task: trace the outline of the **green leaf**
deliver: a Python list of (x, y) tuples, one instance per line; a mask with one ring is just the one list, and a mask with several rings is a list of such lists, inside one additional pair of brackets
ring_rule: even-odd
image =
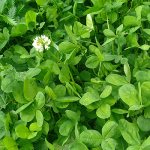
[(140, 142), (139, 130), (137, 126), (136, 125), (136, 124), (128, 122), (127, 120), (123, 119), (122, 118), (119, 122), (119, 128), (124, 139), (128, 144), (133, 145), (139, 145), (141, 141)]
[(130, 146), (126, 149), (129, 150), (141, 150), (140, 146), (139, 145), (135, 146), (137, 145), (133, 146)]
[(46, 5), (49, 1), (50, 0), (36, 0), (36, 3), (40, 6)]
[(91, 76), (90, 72), (89, 72), (85, 70), (84, 69), (81, 73), (80, 71), (79, 77), (80, 75), (81, 80), (86, 81), (90, 81), (91, 77)]
[(123, 109), (119, 109), (115, 108), (117, 109), (112, 109), (112, 113), (113, 112), (117, 114), (127, 114), (128, 112), (128, 111)]
[(8, 101), (8, 99), (6, 99), (5, 95), (6, 97), (6, 95), (0, 91), (0, 110), (3, 109), (5, 109)]
[(115, 36), (115, 34), (112, 30), (108, 29), (105, 29), (103, 32), (106, 37), (110, 37), (111, 38)]
[(29, 134), (29, 130), (25, 125), (21, 124), (18, 124), (20, 125), (16, 126), (15, 131), (17, 136), (21, 138), (25, 138), (25, 139), (29, 136), (30, 132)]
[(130, 67), (128, 63), (125, 63), (124, 66), (124, 70), (126, 77), (127, 81), (130, 82), (131, 80), (131, 72)]
[(97, 56), (92, 56), (92, 55), (86, 60), (85, 64), (87, 68), (91, 68), (92, 69), (97, 68), (97, 67), (99, 64), (99, 60)]
[[(56, 100), (55, 105), (58, 109), (59, 108), (64, 109), (68, 107), (69, 105), (69, 103), (67, 102), (64, 103), (58, 102)], [(56, 109), (56, 111), (57, 111), (57, 110)]]
[(24, 99), (23, 88), (23, 83), (21, 82), (19, 82), (15, 84), (13, 88), (13, 92), (12, 93), (14, 98), (16, 102), (23, 104), (27, 103), (29, 101), (26, 101), (25, 97)]
[(139, 23), (136, 17), (132, 16), (125, 16), (123, 22), (124, 26), (129, 27), (131, 27), (139, 25)]
[[(49, 59), (47, 60), (42, 63), (41, 62), (40, 68), (43, 69), (47, 70), (47, 69), (54, 73), (55, 74), (59, 74), (60, 72), (60, 71), (59, 67), (57, 63)], [(37, 69), (38, 69), (38, 68), (37, 67)]]
[(78, 101), (80, 98), (75, 96), (64, 96), (66, 97), (61, 97), (56, 99), (55, 101), (65, 103)]
[(36, 12), (35, 12), (31, 10), (30, 10), (26, 12), (25, 17), (26, 24), (29, 30), (33, 30), (36, 26), (36, 16), (37, 16)]
[(116, 122), (112, 121), (107, 121), (103, 127), (102, 130), (102, 135), (105, 139), (110, 138), (115, 136), (116, 138), (119, 134), (119, 130), (118, 125)]
[(60, 125), (59, 132), (62, 136), (68, 136), (72, 130), (74, 125), (72, 121), (68, 120), (65, 121)]
[(46, 138), (45, 137), (45, 141), (47, 148), (49, 148), (51, 150), (55, 150), (53, 145), (49, 142), (48, 142)]
[(74, 50), (78, 48), (78, 46), (70, 42), (66, 41), (67, 42), (63, 42), (59, 44), (59, 48), (60, 52), (64, 53), (65, 54), (69, 54)]
[(111, 138), (106, 138), (108, 139), (103, 140), (101, 145), (103, 150), (115, 150), (118, 143), (117, 142), (117, 141)]
[(122, 32), (123, 30), (123, 24), (121, 24), (116, 30), (116, 32), (117, 34)]
[(64, 97), (66, 94), (66, 87), (62, 85), (57, 85), (54, 89), (54, 91), (58, 98), (59, 97)]
[(148, 51), (150, 47), (150, 45), (144, 44), (145, 45), (141, 45), (139, 48), (145, 51)]
[(17, 82), (15, 79), (14, 75), (6, 75), (5, 78), (2, 79), (1, 85), (1, 89), (6, 93), (11, 93), (12, 92), (14, 87)]
[(80, 135), (80, 141), (84, 143), (85, 145), (91, 148), (97, 147), (101, 144), (102, 138), (101, 134), (96, 130), (87, 130), (83, 131)]
[(112, 96), (108, 96), (110, 97), (107, 97), (103, 99), (102, 99), (101, 103), (104, 104), (110, 104), (108, 105), (113, 106), (116, 102), (117, 100)]
[(101, 54), (102, 48), (102, 47), (99, 48), (93, 45), (90, 45), (89, 47), (90, 51), (96, 55), (98, 57), (99, 61), (103, 61), (104, 59), (104, 57), (102, 53)]
[(81, 97), (77, 90), (78, 88), (80, 91), (81, 87), (77, 84), (73, 84), (72, 86), (69, 82), (66, 82), (66, 88), (68, 92), (70, 95), (74, 94), (78, 96), (79, 97)]
[(6, 131), (5, 130), (5, 115), (1, 110), (0, 113), (0, 139), (4, 136)]
[(29, 137), (28, 135), (28, 139), (33, 139), (37, 136), (38, 132), (30, 132)]
[[(57, 27), (58, 25), (57, 21), (56, 20), (56, 19), (58, 16), (57, 10), (58, 12), (57, 8), (59, 8), (54, 5), (52, 6), (47, 7), (46, 12), (46, 18), (47, 20), (45, 21), (52, 22), (53, 21), (54, 22), (54, 26)], [(40, 1), (44, 2), (42, 0)], [(47, 0), (47, 2), (48, 2), (48, 1)]]
[(91, 29), (90, 29), (86, 26), (82, 24), (81, 23), (76, 21), (74, 24), (73, 29), (73, 30), (77, 37), (78, 36), (82, 38), (89, 38), (90, 37), (90, 33)]
[(87, 14), (86, 19), (86, 25), (89, 29), (94, 30), (94, 28), (91, 14)]
[(44, 119), (43, 116), (42, 112), (40, 110), (36, 110), (36, 115), (37, 125), (40, 127), (42, 127)]
[(136, 14), (137, 16), (137, 20), (141, 20), (141, 18), (142, 6), (139, 6), (135, 8)]
[(19, 143), (18, 141), (19, 146), (19, 150), (24, 150), (28, 149), (29, 150), (33, 150), (34, 148), (32, 143), (31, 142), (31, 141), (24, 139), (19, 139)]
[(149, 102), (150, 94), (150, 81), (145, 81), (147, 82), (143, 82), (141, 86), (141, 92), (143, 104), (147, 106), (148, 105), (150, 105), (150, 100)]
[(69, 150), (88, 150), (88, 149), (85, 144), (84, 144), (80, 142), (77, 142), (77, 141), (73, 143), (69, 146)]
[(13, 47), (14, 51), (15, 54), (19, 54), (20, 56), (21, 60), (22, 59), (24, 58), (21, 58), (22, 55), (28, 55), (28, 51), (22, 46), (17, 44), (18, 45), (14, 45)]
[(134, 86), (135, 85), (130, 84), (127, 84), (123, 85), (123, 86), (119, 88), (119, 95), (120, 97), (123, 101), (124, 102), (128, 105), (130, 106), (134, 105), (138, 105), (139, 103), (139, 101), (137, 97), (137, 92)]
[(91, 1), (93, 4), (94, 5), (98, 7), (99, 8), (101, 8), (104, 4), (106, 2), (102, 1), (96, 0), (91, 0)]
[(146, 139), (145, 139), (141, 146), (142, 150), (149, 150), (150, 148), (150, 136)]
[(7, 136), (3, 139), (3, 143), (6, 149), (11, 150), (18, 150), (17, 144), (16, 141), (11, 137)]
[(75, 35), (73, 34), (72, 30), (72, 26), (66, 26), (65, 24), (65, 29), (69, 37), (73, 43), (77, 44), (77, 40)]
[(15, 114), (19, 113), (25, 109), (34, 102), (32, 101), (30, 102), (29, 102), (23, 105), (19, 108), (17, 109), (15, 113), (17, 113)]
[(9, 35), (10, 37), (9, 32), (9, 31), (6, 27), (4, 28), (3, 29), (3, 33), (0, 32), (0, 44), (1, 42), (0, 47), (0, 52), (1, 50), (1, 49), (5, 47), (5, 46), (9, 40)]
[(135, 33), (131, 33), (133, 34), (128, 34), (127, 38), (125, 39), (127, 39), (126, 43), (127, 41), (127, 46), (132, 48), (133, 47), (139, 47), (138, 40), (138, 35)]
[(106, 104), (103, 104), (97, 109), (96, 114), (99, 118), (104, 119), (109, 118), (111, 114), (110, 105)]
[(50, 129), (49, 124), (49, 123), (45, 121), (43, 122), (42, 131), (44, 135), (47, 135)]
[(103, 44), (102, 46), (104, 46), (109, 43), (115, 40), (115, 37), (111, 37), (113, 38), (108, 38)]
[(141, 130), (146, 132), (150, 131), (150, 125), (149, 127), (150, 122), (150, 118), (144, 118), (143, 116), (139, 116), (137, 119), (137, 123), (139, 127)]
[(143, 30), (146, 34), (150, 35), (150, 29), (143, 29)]
[(37, 132), (42, 130), (42, 127), (37, 124), (39, 123), (36, 122), (34, 122), (30, 124), (29, 129), (31, 132)]
[(66, 110), (65, 112), (67, 117), (71, 120), (75, 122), (79, 121), (80, 117), (80, 116), (79, 112), (75, 112), (70, 110)]
[(143, 82), (144, 81), (149, 81), (150, 79), (150, 71), (148, 70), (146, 71), (137, 71), (135, 74), (136, 80), (139, 81)]
[(3, 12), (5, 4), (7, 3), (7, 0), (1, 0), (0, 3), (0, 14)]
[(35, 109), (33, 105), (33, 104), (29, 106), (25, 109), (20, 112), (21, 121), (22, 120), (26, 122), (30, 122), (32, 119), (33, 121), (33, 119), (35, 115)]
[(102, 93), (100, 94), (100, 98), (105, 98), (109, 96), (111, 94), (112, 90), (112, 86), (108, 85), (104, 88), (104, 89)]
[(28, 101), (32, 101), (36, 95), (37, 93), (37, 85), (35, 79), (31, 78), (32, 79), (26, 78), (24, 81), (24, 96)]
[(70, 70), (68, 66), (67, 65), (63, 65), (62, 69), (61, 70), (59, 76), (59, 80), (63, 83), (71, 81), (70, 80)]
[(37, 68), (29, 68), (29, 69), (26, 73), (26, 78), (29, 78), (30, 79), (38, 75), (41, 71), (41, 69)]
[(56, 95), (53, 90), (53, 89), (47, 86), (46, 85), (45, 90), (46, 94), (53, 100), (55, 100), (57, 96)]
[(45, 97), (43, 93), (42, 92), (38, 92), (35, 98), (36, 101), (35, 102), (37, 109), (41, 109), (45, 104)]
[(24, 24), (17, 24), (17, 25), (12, 27), (11, 32), (11, 36), (14, 37), (21, 36), (27, 32), (27, 26)]
[(118, 86), (124, 85), (124, 84), (128, 83), (124, 76), (123, 76), (116, 74), (111, 74), (106, 77), (106, 81), (111, 84)]
[(150, 118), (150, 106), (149, 106), (145, 108), (144, 111), (144, 117), (146, 118)]
[(137, 110), (141, 110), (139, 109), (143, 108), (143, 105), (133, 105), (128, 109), (133, 111)]
[(0, 13), (0, 16), (1, 20), (10, 25), (13, 26), (17, 25), (17, 24), (16, 20), (15, 20), (7, 15), (1, 15)]
[(79, 102), (81, 103), (79, 104), (86, 106), (92, 104), (92, 103), (100, 100), (99, 93), (98, 95), (97, 91), (92, 91), (94, 92), (86, 92), (82, 97)]

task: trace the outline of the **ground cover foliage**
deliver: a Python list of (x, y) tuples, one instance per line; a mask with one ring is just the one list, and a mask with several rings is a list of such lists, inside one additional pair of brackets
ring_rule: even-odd
[[(149, 55), (150, 41), (150, 2), (147, 0), (0, 0), (0, 150), (7, 150), (89, 150), (150, 150), (150, 59)], [(49, 48), (41, 52), (37, 51), (32, 45), (33, 41), (36, 37), (43, 35), (47, 36), (51, 41)]]

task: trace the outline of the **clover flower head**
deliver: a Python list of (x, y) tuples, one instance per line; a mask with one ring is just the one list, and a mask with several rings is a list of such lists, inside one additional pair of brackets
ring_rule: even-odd
[(43, 35), (39, 36), (37, 36), (34, 40), (32, 44), (32, 46), (37, 50), (35, 51), (42, 52), (45, 50), (49, 49), (49, 44), (50, 46), (51, 41), (47, 36)]

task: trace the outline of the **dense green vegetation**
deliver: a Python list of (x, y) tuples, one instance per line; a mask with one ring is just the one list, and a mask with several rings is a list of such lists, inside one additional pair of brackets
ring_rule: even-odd
[(150, 47), (150, 4), (149, 0), (0, 0), (0, 150), (101, 150), (150, 150)]

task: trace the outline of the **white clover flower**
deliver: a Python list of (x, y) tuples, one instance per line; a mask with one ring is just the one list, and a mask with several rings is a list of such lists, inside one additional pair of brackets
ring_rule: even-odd
[(37, 51), (42, 52), (45, 50), (49, 49), (49, 44), (50, 46), (51, 41), (47, 36), (43, 35), (36, 37), (33, 42), (32, 45)]

